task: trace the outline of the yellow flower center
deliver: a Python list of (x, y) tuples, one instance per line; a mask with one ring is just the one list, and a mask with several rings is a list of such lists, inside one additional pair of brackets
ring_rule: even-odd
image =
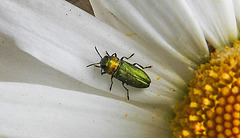
[(223, 51), (217, 51), (211, 55), (211, 59), (209, 63), (204, 64), (196, 71), (196, 75), (190, 83), (189, 86), (189, 91), (188, 95), (184, 96), (184, 100), (180, 103), (175, 106), (174, 111), (176, 115), (174, 119), (171, 122), (171, 128), (173, 132), (173, 137), (181, 138), (188, 137), (217, 137), (221, 138), (228, 137), (235, 137), (240, 138), (240, 41), (235, 41), (233, 48), (226, 47)]

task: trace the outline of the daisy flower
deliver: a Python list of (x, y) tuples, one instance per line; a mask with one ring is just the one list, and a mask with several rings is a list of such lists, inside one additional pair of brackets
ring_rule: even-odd
[[(161, 1), (154, 0), (148, 1), (130, 1), (90, 0), (96, 17), (92, 16), (80, 9), (63, 0), (47, 1), (3, 0), (0, 4), (0, 80), (0, 112), (0, 136), (7, 137), (240, 137), (240, 131), (240, 74), (239, 69), (240, 65), (238, 33), (240, 1), (234, 0), (192, 1), (188, 0), (174, 1), (165, 0)], [(128, 62), (133, 63), (138, 63), (144, 66), (152, 65), (151, 69), (144, 69), (152, 80), (150, 88), (140, 89), (127, 86), (130, 93), (130, 101), (126, 97), (126, 92), (119, 81), (114, 78), (112, 92), (109, 91), (110, 81), (110, 76), (101, 74), (98, 68), (85, 68), (89, 64), (99, 62), (99, 57), (93, 47), (97, 47), (101, 55), (108, 53), (116, 53), (120, 57), (134, 55)], [(215, 52), (210, 54), (209, 47), (213, 48)]]

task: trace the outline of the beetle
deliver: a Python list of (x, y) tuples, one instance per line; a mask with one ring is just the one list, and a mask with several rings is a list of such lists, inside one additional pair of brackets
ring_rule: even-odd
[(153, 66), (148, 66), (144, 67), (137, 63), (134, 63), (132, 64), (128, 62), (123, 60), (124, 59), (130, 59), (134, 54), (135, 53), (132, 54), (128, 57), (123, 57), (119, 60), (116, 53), (114, 53), (110, 56), (106, 50), (106, 55), (103, 57), (101, 56), (96, 47), (95, 48), (95, 49), (97, 53), (100, 57), (101, 58), (100, 62), (96, 63), (93, 63), (89, 65), (87, 65), (87, 67), (94, 66), (100, 68), (101, 68), (101, 75), (102, 75), (106, 73), (110, 75), (111, 75), (111, 83), (109, 91), (110, 90), (111, 91), (113, 83), (113, 77), (121, 81), (123, 86), (127, 92), (127, 98), (129, 101), (129, 92), (127, 88), (126, 88), (124, 84), (126, 84), (136, 88), (146, 88), (150, 86), (151, 81), (150, 77), (141, 69), (150, 68)]

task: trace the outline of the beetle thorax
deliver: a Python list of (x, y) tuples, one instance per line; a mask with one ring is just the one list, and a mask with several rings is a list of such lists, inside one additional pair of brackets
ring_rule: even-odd
[(105, 56), (105, 57), (101, 59), (100, 64), (101, 64), (101, 68), (107, 73), (111, 75), (117, 70), (119, 59), (117, 57), (113, 56)]

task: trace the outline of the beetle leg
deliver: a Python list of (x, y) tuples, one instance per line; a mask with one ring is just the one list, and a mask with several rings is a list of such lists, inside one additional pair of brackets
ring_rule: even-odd
[(144, 67), (141, 65), (137, 63), (132, 64), (135, 66), (137, 65), (143, 69), (147, 68), (151, 68), (153, 66), (148, 66)]
[(106, 72), (103, 71), (103, 69), (101, 69), (101, 75), (105, 74)]
[(111, 77), (111, 83), (109, 91), (110, 90), (111, 92), (113, 81), (113, 74)]
[(128, 57), (126, 57), (125, 56), (121, 58), (122, 61), (125, 57), (127, 59), (127, 60), (131, 58), (135, 53), (132, 54)]
[(117, 57), (117, 55), (118, 54), (114, 53), (111, 55)]
[(108, 57), (109, 55), (110, 54), (106, 51), (105, 51), (107, 55)]
[(124, 86), (124, 82), (122, 82), (122, 86), (126, 89), (127, 93), (127, 98), (129, 101), (129, 93), (128, 89)]
[(99, 63), (94, 63), (86, 66), (87, 67), (89, 67), (95, 65), (93, 66), (100, 68), (100, 66), (95, 64), (101, 64)]
[(102, 68), (98, 65), (94, 64), (95, 67)]

